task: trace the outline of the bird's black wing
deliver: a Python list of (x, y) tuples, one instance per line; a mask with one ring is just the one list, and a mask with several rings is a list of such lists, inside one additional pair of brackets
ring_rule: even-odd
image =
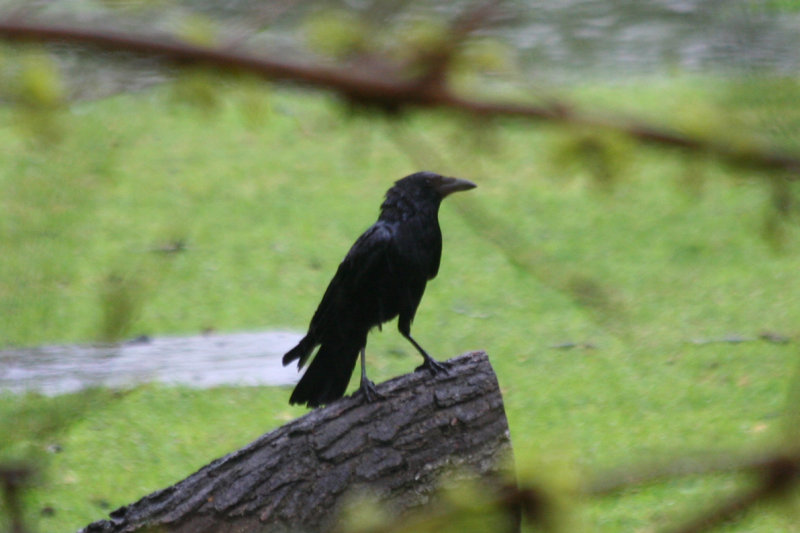
[(384, 278), (387, 274), (387, 269), (396, 253), (395, 233), (396, 229), (394, 225), (379, 220), (369, 228), (358, 238), (345, 257), (340, 266), (339, 271), (343, 272), (347, 285), (356, 288), (373, 285), (376, 280)]
[(309, 333), (320, 343), (330, 339), (361, 334), (380, 322), (385, 313), (380, 311), (386, 304), (386, 284), (394, 285), (392, 272), (397, 255), (394, 234), (394, 227), (390, 224), (379, 221), (365, 231), (356, 241), (339, 266), (336, 273), (329, 284), (310, 324)]

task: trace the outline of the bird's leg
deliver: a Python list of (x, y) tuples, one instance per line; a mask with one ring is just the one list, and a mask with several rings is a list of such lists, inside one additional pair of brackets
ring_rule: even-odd
[(378, 393), (373, 382), (368, 379), (366, 374), (365, 353), (365, 346), (361, 350), (361, 376), (359, 392), (363, 394), (367, 402), (370, 403), (374, 401), (384, 399), (384, 396)]
[(411, 337), (410, 332), (406, 332), (401, 330), (401, 334), (412, 343), (422, 356), (424, 360), (423, 364), (416, 368), (415, 371), (426, 369), (430, 371), (432, 375), (436, 375), (440, 373), (448, 373), (446, 365), (435, 360)]

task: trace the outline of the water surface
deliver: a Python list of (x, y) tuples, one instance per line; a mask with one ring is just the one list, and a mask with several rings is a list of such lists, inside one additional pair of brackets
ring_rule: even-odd
[(90, 345), (55, 345), (32, 348), (0, 350), (0, 391), (19, 393), (34, 391), (49, 395), (63, 394), (94, 386), (125, 387), (153, 381), (202, 388), (224, 385), (286, 385), (295, 383), (299, 378), (296, 366), (282, 367), (281, 358), (300, 338), (300, 333), (273, 332), (214, 334), (180, 337), (144, 338), (114, 346)]

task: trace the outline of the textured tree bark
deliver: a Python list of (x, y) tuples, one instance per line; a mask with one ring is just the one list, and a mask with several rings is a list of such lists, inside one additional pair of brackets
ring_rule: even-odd
[(498, 383), (485, 352), (470, 352), (449, 361), (449, 372), (432, 377), (427, 371), (413, 372), (378, 385), (378, 390), (386, 399), (366, 404), (359, 395), (348, 397), (311, 412), (263, 436), (243, 448), (213, 462), (176, 484), (151, 494), (134, 503), (111, 512), (110, 519), (94, 522), (81, 531), (88, 533), (162, 531), (186, 533), (190, 532), (239, 533), (262, 531), (326, 532), (333, 528), (345, 494), (353, 488), (366, 488), (371, 495), (401, 514), (425, 505), (431, 499), (441, 474), (451, 470), (493, 480), (512, 462), (511, 441)]

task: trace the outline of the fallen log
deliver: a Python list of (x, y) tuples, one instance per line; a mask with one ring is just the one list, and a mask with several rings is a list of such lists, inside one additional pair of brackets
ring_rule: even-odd
[(421, 370), (380, 384), (377, 391), (386, 399), (367, 404), (358, 393), (311, 412), (264, 435), (243, 448), (214, 461), (182, 481), (112, 512), (109, 519), (97, 521), (82, 529), (83, 533), (124, 533), (153, 531), (188, 533), (243, 533), (261, 531), (327, 532), (333, 528), (349, 490), (361, 488), (397, 513), (405, 513), (429, 504), (442, 474), (455, 471), (482, 479), (497, 479), (507, 473), (501, 470), (511, 464), (511, 441), (498, 383), (485, 352), (471, 352), (448, 361), (449, 373), (433, 376)]

